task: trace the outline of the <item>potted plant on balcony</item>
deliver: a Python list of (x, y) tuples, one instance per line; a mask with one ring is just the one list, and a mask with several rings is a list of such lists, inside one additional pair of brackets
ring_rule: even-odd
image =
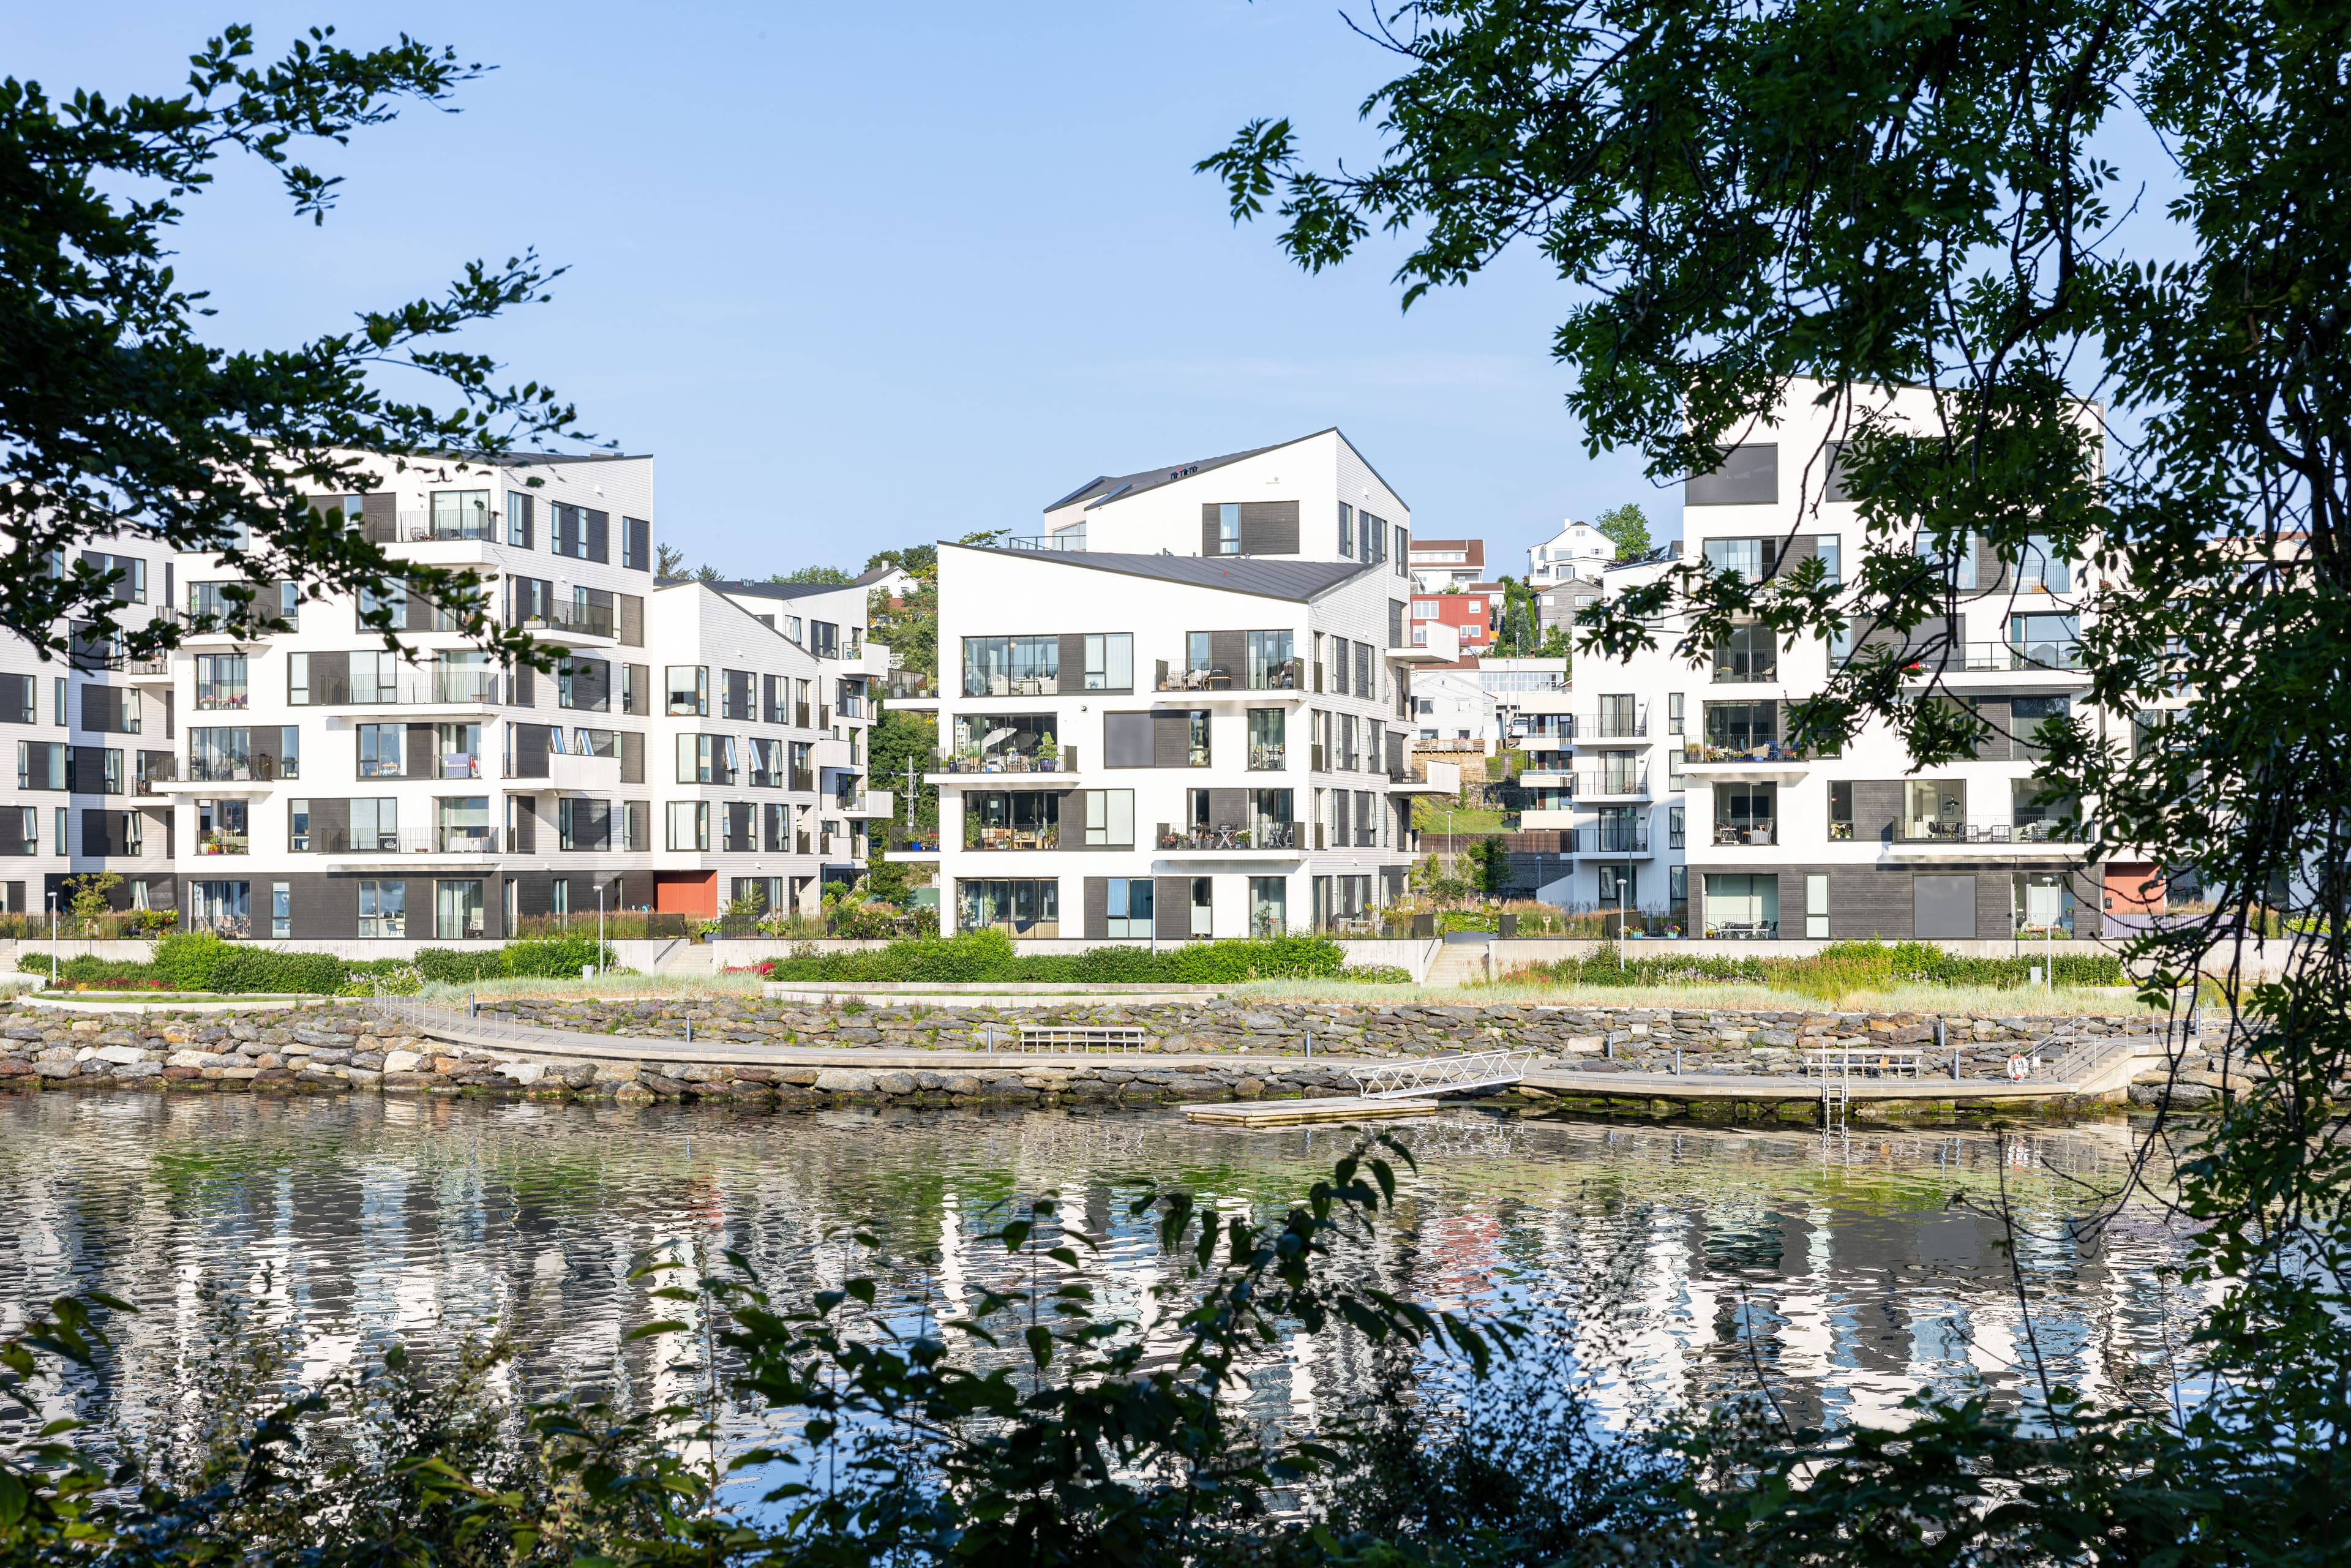
[(1053, 733), (1049, 730), (1041, 733), (1036, 743), (1036, 759), (1038, 771), (1057, 771), (1059, 768), (1059, 749)]

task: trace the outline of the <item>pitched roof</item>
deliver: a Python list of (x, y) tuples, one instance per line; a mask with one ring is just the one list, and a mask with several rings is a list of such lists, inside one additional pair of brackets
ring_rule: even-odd
[(1310, 601), (1358, 573), (1373, 569), (1365, 563), (1306, 561), (1241, 557), (1207, 557), (1068, 551), (1025, 551), (967, 546), (949, 546), (1035, 563), (1111, 572), (1300, 602)]
[(1461, 562), (1431, 564), (1456, 564), (1482, 567), (1484, 563), (1484, 542), (1482, 538), (1465, 538), (1445, 539), (1416, 538), (1410, 542), (1410, 554), (1416, 557), (1432, 552), (1461, 552), (1466, 559)]
[(1042, 508), (1049, 513), (1087, 498), (1088, 508), (1139, 494), (1254, 456), (1329, 434), (1336, 434), (1353, 451), (1353, 444), (1335, 424), (1294, 439), (1248, 450), (1161, 466), (1122, 476), (1102, 476), (1089, 481)]
[(800, 583), (726, 580), (718, 580), (707, 585), (719, 593), (782, 600), (791, 600), (819, 594), (843, 591), (860, 585), (856, 583)]

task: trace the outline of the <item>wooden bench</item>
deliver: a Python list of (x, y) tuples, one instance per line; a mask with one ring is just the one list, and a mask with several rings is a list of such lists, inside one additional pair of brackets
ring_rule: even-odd
[(1147, 1043), (1147, 1033), (1140, 1028), (1122, 1026), (1095, 1026), (1075, 1027), (1022, 1025), (1019, 1030), (1019, 1050), (1026, 1051), (1142, 1051)]
[(1918, 1049), (1857, 1047), (1813, 1049), (1802, 1051), (1803, 1073), (1808, 1076), (1898, 1077), (1919, 1078), (1923, 1053)]

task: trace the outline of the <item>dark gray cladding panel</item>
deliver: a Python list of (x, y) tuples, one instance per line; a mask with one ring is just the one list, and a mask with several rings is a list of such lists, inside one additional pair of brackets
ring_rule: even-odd
[(1691, 476), (1685, 483), (1686, 506), (1773, 505), (1778, 499), (1778, 446), (1773, 443), (1738, 444), (1724, 454), (1722, 462), (1709, 474)]
[(1906, 869), (1880, 869), (1864, 866), (1833, 865), (1826, 868), (1830, 878), (1830, 929), (1833, 939), (1907, 940), (1913, 935), (1914, 896), (1911, 873)]

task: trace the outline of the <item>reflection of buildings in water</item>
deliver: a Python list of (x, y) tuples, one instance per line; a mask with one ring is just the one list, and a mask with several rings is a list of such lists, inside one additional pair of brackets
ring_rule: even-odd
[[(785, 1301), (870, 1270), (942, 1316), (1028, 1279), (1029, 1264), (972, 1237), (1009, 1218), (1009, 1202), (1051, 1187), (1064, 1198), (1063, 1223), (1095, 1240), (1101, 1310), (1134, 1320), (1152, 1364), (1165, 1364), (1181, 1340), (1153, 1292), (1179, 1276), (1130, 1203), (1146, 1175), (1184, 1181), (1218, 1215), (1275, 1216), (1350, 1145), (1330, 1128), (1240, 1135), (1158, 1114), (830, 1112), (812, 1116), (411, 1101), (297, 1102), (46, 1095), (0, 1103), (0, 1199), (20, 1222), (0, 1239), (0, 1312), (78, 1288), (110, 1289), (152, 1309), (127, 1326), (110, 1392), (136, 1402), (161, 1399), (209, 1345), (231, 1294), (287, 1328), (305, 1375), (348, 1367), (393, 1336), (429, 1347), (495, 1321), (514, 1333), (527, 1391), (584, 1384), (657, 1395), (674, 1345), (625, 1343), (630, 1327), (670, 1312), (632, 1271), (661, 1243), (699, 1238), (706, 1259), (738, 1249)], [(2176, 1236), (2141, 1210), (2096, 1236), (2066, 1228), (2080, 1197), (2048, 1173), (2111, 1180), (2130, 1151), (2126, 1134), (2105, 1125), (2000, 1136), (1858, 1128), (1830, 1145), (1810, 1131), (1750, 1133), (1531, 1121), (1471, 1111), (1440, 1114), (1405, 1129), (1420, 1164), (1370, 1246), (1343, 1246), (1331, 1268), (1347, 1280), (1459, 1306), (1555, 1306), (1575, 1318), (1581, 1354), (1625, 1415), (1646, 1398), (1716, 1398), (1753, 1386), (1759, 1365), (1794, 1419), (1882, 1420), (1920, 1382), (1952, 1388), (1975, 1376), (2013, 1399), (2022, 1333), (1992, 1221), (1943, 1207), (1950, 1190), (1996, 1195), (2003, 1172), (2026, 1217), (2036, 1336), (2067, 1383), (2121, 1394), (2159, 1377), (2161, 1325), (2198, 1304), (2165, 1296), (2154, 1268), (2177, 1253)], [(1373, 1385), (1379, 1357), (1353, 1333), (1270, 1349), (1245, 1396), (1269, 1422), (1325, 1418)], [(861, 1227), (878, 1239), (879, 1258), (845, 1238)]]

